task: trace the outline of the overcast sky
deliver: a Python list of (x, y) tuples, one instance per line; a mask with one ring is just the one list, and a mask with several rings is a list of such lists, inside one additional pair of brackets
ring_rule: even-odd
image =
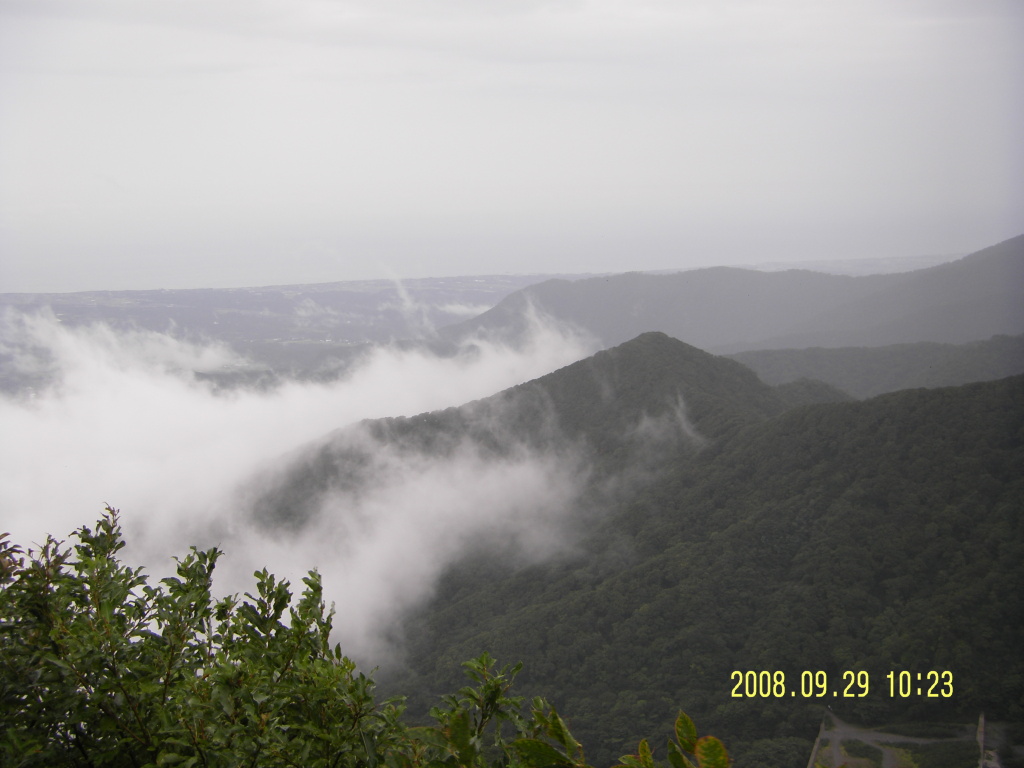
[(179, 0), (0, 0), (0, 292), (222, 286), (484, 273), (597, 272), (765, 261), (967, 253), (1024, 231), (1024, 4), (1018, 0)]

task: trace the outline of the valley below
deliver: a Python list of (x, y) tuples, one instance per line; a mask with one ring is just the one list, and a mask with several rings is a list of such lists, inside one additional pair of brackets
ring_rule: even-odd
[[(594, 766), (611, 766), (645, 737), (661, 754), (680, 708), (725, 742), (738, 768), (864, 767), (968, 768), (987, 750), (989, 765), (1024, 766), (1024, 240), (1024, 235), (954, 261), (906, 272), (864, 275), (716, 268), (661, 275), (492, 276), (243, 289), (0, 296), (1, 507), (8, 527), (25, 545), (90, 524), (101, 501), (121, 507), (131, 560), (158, 574), (190, 545), (225, 549), (216, 587), (243, 594), (263, 565), (297, 583), (315, 567), (337, 612), (333, 637), (384, 693), (406, 696), (409, 722), (424, 723), (441, 693), (460, 688), (463, 662), (487, 652), (503, 664), (523, 662), (515, 692), (546, 697), (566, 719)], [(788, 681), (789, 689), (736, 686), (748, 673)], [(884, 681), (906, 673), (938, 684), (895, 689)], [(796, 681), (819, 671), (832, 685), (803, 692)], [(864, 689), (837, 684), (847, 673), (873, 681)]]

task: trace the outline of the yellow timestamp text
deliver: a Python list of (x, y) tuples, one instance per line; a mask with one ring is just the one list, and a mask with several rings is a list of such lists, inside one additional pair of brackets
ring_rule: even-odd
[[(783, 670), (734, 670), (729, 674), (733, 684), (731, 698), (782, 698), (786, 697), (815, 698), (863, 698), (873, 691), (869, 672), (862, 670), (858, 671), (846, 670), (836, 677), (822, 670), (806, 670), (799, 673), (799, 683), (794, 679), (791, 684)], [(951, 698), (953, 694), (953, 672), (931, 670), (926, 672), (890, 671), (886, 676), (888, 687), (882, 689), (891, 697), (906, 698), (916, 696), (928, 698)]]

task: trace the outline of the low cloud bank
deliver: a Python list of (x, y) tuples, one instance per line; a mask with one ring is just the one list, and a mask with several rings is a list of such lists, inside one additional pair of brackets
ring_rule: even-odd
[[(462, 556), (483, 547), (508, 564), (540, 561), (558, 553), (569, 543), (562, 526), (587, 474), (569, 453), (538, 453), (521, 448), (499, 458), (467, 440), (443, 455), (404, 452), (362, 435), (362, 448), (370, 457), (369, 466), (359, 463), (360, 476), (348, 487), (339, 484), (316, 498), (298, 526), (240, 526), (230, 540), (241, 550), (234, 573), (245, 576), (266, 561), (297, 565), (314, 553), (331, 600), (335, 601), (339, 615), (336, 633), (349, 654), (374, 665), (395, 652), (389, 639), (396, 618), (428, 597), (445, 568)], [(286, 515), (291, 509), (286, 493), (279, 511)], [(272, 484), (288, 483), (287, 476), (273, 478)], [(300, 575), (296, 570), (286, 572), (293, 580)], [(294, 465), (301, 471), (302, 459)], [(231, 592), (243, 586), (232, 584)]]
[(472, 340), (455, 356), (438, 357), (421, 350), (376, 349), (343, 379), (329, 384), (288, 382), (270, 391), (236, 390), (218, 393), (192, 373), (246, 365), (226, 346), (192, 344), (152, 332), (116, 332), (102, 325), (67, 329), (55, 317), (9, 314), (0, 325), (0, 353), (6, 376), (33, 376), (34, 391), (0, 396), (0, 528), (24, 545), (41, 542), (48, 533), (63, 538), (82, 524), (91, 524), (107, 502), (120, 509), (129, 544), (125, 559), (160, 577), (171, 571), (170, 555), (183, 555), (189, 545), (219, 546), (227, 552), (219, 567), (217, 589), (223, 593), (252, 589), (252, 571), (263, 566), (299, 585), (305, 571), (316, 566), (324, 575), (328, 599), (338, 605), (337, 637), (351, 653), (372, 663), (380, 660), (382, 637), (401, 612), (429, 594), (442, 569), (476, 545), (498, 541), (519, 557), (544, 557), (556, 547), (559, 515), (577, 491), (579, 468), (568, 458), (519, 451), (499, 459), (465, 445), (443, 456), (380, 454), (388, 472), (357, 497), (340, 492), (325, 495), (315, 521), (289, 533), (254, 524), (243, 491), (266, 468), (324, 434), (368, 418), (414, 414), (465, 403), (544, 374), (588, 355), (586, 342), (536, 320), (527, 344), (515, 349), (485, 340)]

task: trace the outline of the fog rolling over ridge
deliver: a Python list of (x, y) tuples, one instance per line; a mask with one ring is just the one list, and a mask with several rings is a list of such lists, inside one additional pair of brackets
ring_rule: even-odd
[(347, 377), (330, 383), (286, 382), (266, 392), (240, 388), (218, 393), (194, 374), (245, 363), (226, 346), (189, 343), (150, 331), (116, 332), (101, 324), (68, 329), (47, 315), (25, 316), (9, 312), (4, 318), (0, 343), (5, 364), (37, 376), (35, 389), (0, 397), (0, 528), (22, 543), (41, 543), (48, 532), (61, 538), (98, 516), (105, 502), (121, 509), (129, 546), (125, 561), (144, 565), (153, 576), (167, 575), (174, 565), (167, 558), (186, 553), (188, 545), (219, 546), (227, 552), (218, 567), (216, 590), (225, 593), (252, 589), (252, 571), (263, 567), (296, 583), (313, 566), (322, 571), (328, 596), (339, 608), (338, 640), (357, 657), (407, 602), (428, 593), (439, 570), (473, 543), (492, 537), (521, 542), (521, 549), (543, 554), (559, 546), (555, 530), (539, 523), (553, 518), (574, 491), (577, 467), (525, 449), (500, 458), (459, 446), (444, 456), (412, 455), (361, 442), (381, 480), (346, 498), (338, 493), (323, 501), (324, 518), (291, 534), (255, 521), (246, 506), (254, 481), (266, 483), (288, 454), (331, 431), (367, 418), (419, 413), (471, 401), (541, 375), (587, 355), (586, 342), (537, 321), (531, 342), (515, 350), (482, 340), (463, 345), (458, 354), (439, 358), (425, 351), (381, 347), (367, 353)]
[[(513, 568), (572, 553), (587, 524), (600, 520), (608, 509), (655, 473), (667, 455), (678, 459), (704, 446), (703, 427), (713, 436), (722, 429), (720, 400), (728, 401), (737, 387), (755, 390), (753, 411), (780, 409), (770, 389), (740, 365), (722, 359), (717, 365), (729, 373), (702, 378), (700, 365), (713, 357), (661, 334), (650, 334), (465, 406), (411, 416), (369, 420), (333, 432), (269, 466), (244, 487), (239, 506), (254, 516), (265, 536), (301, 551), (324, 551), (326, 559), (318, 567), (343, 590), (335, 597), (342, 617), (359, 616), (355, 628), (341, 629), (348, 652), (361, 660), (381, 661), (398, 617), (424, 600), (447, 567), (468, 554), (483, 552), (494, 563)], [(690, 419), (687, 403), (692, 393), (700, 426)], [(696, 360), (687, 384), (680, 373)]]
[(448, 566), (468, 554), (483, 549), (510, 566), (543, 560), (572, 545), (564, 524), (587, 475), (585, 465), (569, 450), (535, 451), (524, 443), (509, 444), (506, 452), (489, 451), (471, 439), (455, 440), (437, 453), (383, 441), (362, 426), (356, 426), (295, 456), (282, 466), (258, 476), (243, 487), (239, 507), (257, 527), (241, 526), (242, 538), (232, 542), (254, 566), (281, 551), (290, 552), (289, 562), (316, 564), (339, 613), (336, 634), (350, 656), (369, 665), (383, 663), (395, 650), (389, 640), (397, 618), (432, 594), (435, 583)]
[[(517, 293), (471, 322), (434, 330), (428, 310), (439, 300), (457, 300), (456, 281), (424, 281), (420, 295), (408, 292), (400, 311), (422, 320), (420, 339), (369, 348), (332, 336), (331, 327), (296, 322), (316, 287), (66, 295), (48, 311), (44, 295), (9, 296), (0, 324), (0, 527), (22, 542), (41, 542), (48, 532), (63, 537), (96, 517), (106, 502), (121, 509), (130, 548), (126, 558), (163, 577), (189, 545), (224, 548), (215, 590), (226, 594), (252, 589), (252, 571), (265, 568), (296, 583), (315, 566), (339, 612), (336, 637), (349, 655), (371, 667), (393, 658), (401, 643), (401, 619), (427, 603), (442, 576), (471, 553), (511, 568), (585, 551), (587, 537), (615, 510), (628, 509), (670, 462), (676, 473), (704, 446), (716, 451), (741, 430), (804, 404), (843, 402), (869, 386), (887, 388), (958, 383), (1020, 373), (1019, 337), (1002, 337), (943, 350), (945, 373), (935, 370), (935, 351), (915, 345), (895, 348), (772, 351), (756, 356), (764, 381), (745, 366), (689, 345), (711, 333), (725, 346), (786, 332), (796, 340), (830, 323), (834, 341), (860, 333), (954, 329), (968, 337), (1023, 330), (1024, 238), (1016, 238), (957, 262), (905, 274), (854, 278), (800, 271), (768, 274), (736, 269), (707, 269), (662, 276), (635, 274), (546, 283)], [(392, 329), (397, 317), (377, 311), (387, 295), (374, 298), (365, 329)], [(469, 291), (508, 294), (507, 282), (465, 278)], [(635, 551), (628, 535), (610, 532), (616, 559)], [(972, 326), (957, 319), (983, 306)], [(629, 341), (592, 354), (621, 335)], [(343, 351), (344, 365), (329, 362)]]

